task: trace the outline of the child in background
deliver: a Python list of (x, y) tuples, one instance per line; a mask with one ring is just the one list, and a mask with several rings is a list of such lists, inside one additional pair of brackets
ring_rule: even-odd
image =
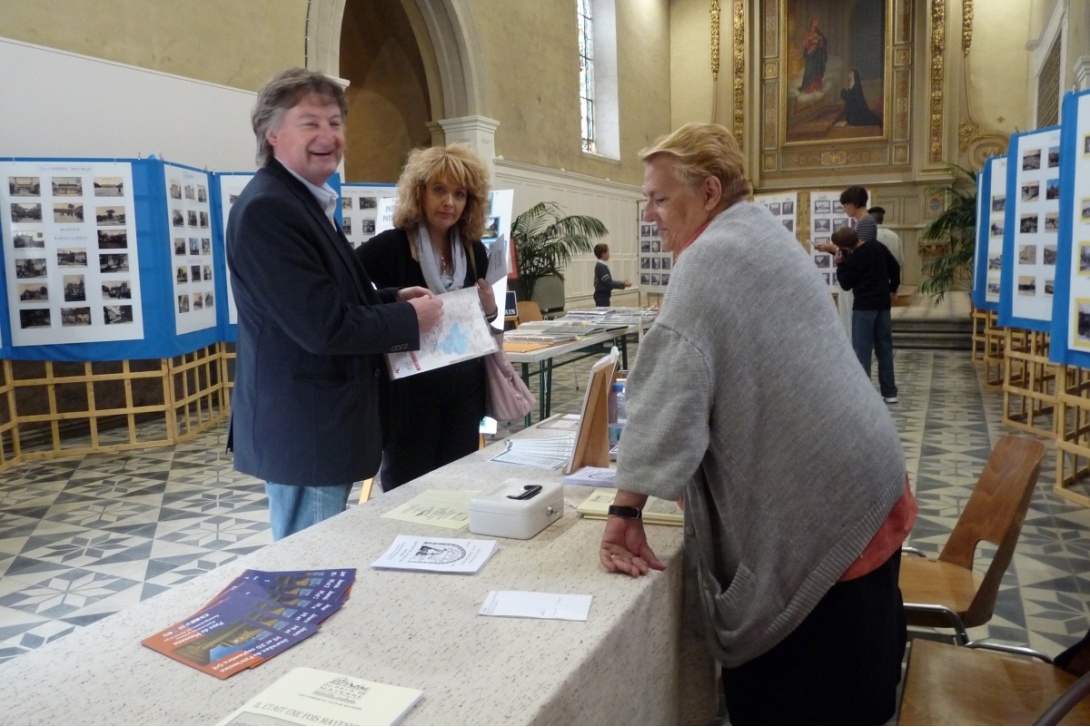
[(613, 281), (609, 268), (606, 264), (610, 257), (609, 246), (604, 243), (598, 243), (593, 250), (598, 261), (595, 266), (594, 279), (594, 302), (597, 307), (609, 307), (612, 289), (624, 289), (632, 286), (632, 280)]

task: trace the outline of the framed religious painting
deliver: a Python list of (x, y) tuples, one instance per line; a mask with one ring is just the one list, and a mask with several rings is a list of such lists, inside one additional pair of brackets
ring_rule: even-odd
[(891, 45), (888, 0), (784, 0), (784, 21), (782, 25), (783, 72), (781, 76), (784, 145), (885, 138), (890, 81), (888, 51)]

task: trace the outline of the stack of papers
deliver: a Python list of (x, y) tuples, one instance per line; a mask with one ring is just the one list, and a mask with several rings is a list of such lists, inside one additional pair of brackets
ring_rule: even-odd
[(537, 468), (556, 470), (568, 463), (574, 450), (574, 437), (563, 436), (550, 438), (506, 440), (504, 451), (492, 457), (490, 461)]
[[(649, 497), (643, 509), (642, 518), (644, 522), (649, 524), (682, 526), (684, 521), (683, 512), (676, 502), (662, 500), (654, 497)], [(611, 488), (601, 488), (596, 490), (581, 504), (575, 510), (585, 518), (603, 520), (607, 518), (609, 506), (613, 504), (616, 494), (616, 490)]]
[(611, 487), (615, 485), (615, 481), (616, 469), (605, 467), (585, 466), (569, 475), (565, 476), (563, 480), (563, 484), (569, 484), (593, 486), (598, 487)]
[(397, 725), (420, 700), (423, 693), (419, 690), (367, 681), (330, 672), (299, 666), (282, 677), (218, 724), (225, 725)]
[(494, 554), (498, 543), (492, 540), (437, 538), (425, 536), (398, 535), (390, 547), (371, 567), (378, 569), (411, 570), (465, 574), (475, 574)]
[(587, 321), (601, 324), (624, 325), (647, 325), (653, 322), (657, 316), (658, 312), (657, 308), (619, 307), (601, 308), (585, 309), (569, 311), (561, 320), (574, 320)]
[(144, 645), (184, 664), (222, 679), (262, 663), (315, 633), (320, 623), (341, 607), (348, 596), (355, 578), (355, 569), (278, 572), (247, 570), (233, 581), (196, 614), (142, 641)]
[(521, 324), (513, 333), (523, 335), (532, 333), (542, 335), (566, 335), (574, 337), (587, 336), (624, 327), (624, 324), (608, 323), (595, 321), (566, 318), (529, 322)]

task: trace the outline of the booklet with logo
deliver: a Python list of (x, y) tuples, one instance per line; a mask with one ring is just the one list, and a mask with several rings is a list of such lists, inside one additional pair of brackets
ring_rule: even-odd
[(371, 565), (375, 569), (415, 570), (467, 574), (476, 573), (491, 557), (496, 550), (497, 542), (492, 540), (439, 538), (427, 536), (398, 535), (385, 553)]
[(424, 695), (420, 690), (373, 682), (311, 668), (299, 667), (289, 672), (223, 720), (219, 725), (397, 725)]

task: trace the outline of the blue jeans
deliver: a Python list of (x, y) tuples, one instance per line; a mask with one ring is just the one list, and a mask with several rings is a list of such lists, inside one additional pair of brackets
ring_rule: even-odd
[(852, 310), (852, 345), (855, 353), (868, 377), (871, 375), (871, 356), (872, 350), (876, 353), (878, 361), (878, 376), (881, 395), (886, 398), (896, 397), (898, 393), (894, 375), (891, 311), (887, 310)]
[(352, 484), (321, 486), (302, 486), (286, 485), (266, 482), (266, 491), (269, 502), (270, 519), (274, 541), (280, 540), (319, 522), (339, 514), (345, 510)]

